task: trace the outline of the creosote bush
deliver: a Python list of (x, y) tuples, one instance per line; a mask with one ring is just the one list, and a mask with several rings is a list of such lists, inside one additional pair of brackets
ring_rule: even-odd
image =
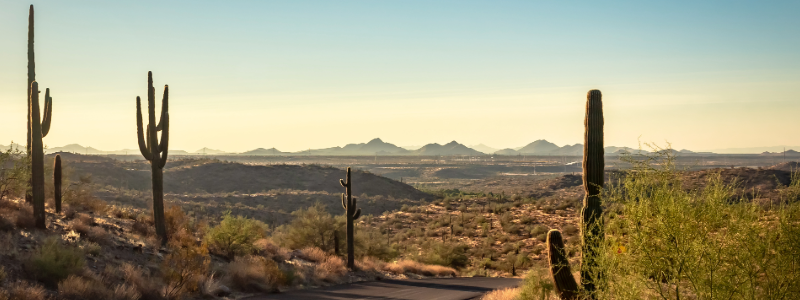
[(63, 244), (58, 236), (52, 236), (46, 238), (41, 245), (24, 264), (26, 271), (34, 278), (48, 285), (55, 286), (60, 281), (75, 273), (79, 272), (83, 267), (85, 263), (83, 251), (79, 248)]
[(240, 216), (232, 217), (229, 211), (225, 215), (219, 225), (208, 229), (205, 239), (211, 252), (222, 255), (231, 259), (237, 256), (241, 256), (251, 254), (256, 250), (254, 242), (265, 237), (267, 230), (267, 225), (257, 220), (250, 219)]

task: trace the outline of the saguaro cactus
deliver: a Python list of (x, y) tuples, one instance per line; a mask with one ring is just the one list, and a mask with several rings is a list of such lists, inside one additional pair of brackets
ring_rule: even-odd
[(348, 258), (347, 265), (350, 270), (355, 269), (354, 258), (354, 220), (357, 220), (361, 214), (361, 209), (357, 207), (356, 199), (352, 197), (351, 172), (350, 167), (347, 167), (346, 180), (340, 179), (341, 186), (345, 187), (346, 193), (342, 194), (342, 205), (345, 210), (346, 218), (346, 237)]
[[(584, 292), (591, 298), (596, 288), (595, 283), (598, 278), (596, 256), (604, 237), (601, 201), (599, 195), (602, 189), (604, 180), (603, 120), (602, 103), (602, 93), (598, 90), (590, 90), (587, 95), (585, 123), (584, 155), (583, 160), (583, 182), (585, 193), (581, 215), (582, 220), (582, 246), (581, 285)], [(562, 299), (577, 299), (578, 287), (571, 273), (560, 232), (552, 229), (548, 234), (547, 242), (549, 247), (550, 267), (556, 289)]]
[(44, 158), (42, 138), (49, 132), (52, 112), (52, 100), (49, 95), (49, 88), (45, 94), (45, 109), (42, 121), (40, 117), (38, 82), (31, 82), (31, 91), (29, 105), (31, 123), (29, 128), (30, 132), (31, 148), (31, 193), (36, 227), (42, 229), (46, 229), (45, 218), (45, 211), (44, 170)]
[(53, 177), (54, 187), (54, 201), (55, 205), (56, 213), (61, 213), (62, 209), (62, 167), (61, 158), (58, 154), (55, 156), (54, 163)]
[[(163, 169), (167, 161), (168, 152), (169, 130), (168, 97), (168, 85), (165, 85), (162, 103), (161, 116), (157, 126), (156, 124), (155, 103), (155, 91), (153, 85), (152, 72), (148, 72), (148, 110), (149, 122), (146, 128), (146, 134), (143, 126), (140, 97), (136, 97), (137, 120), (137, 131), (139, 148), (144, 158), (151, 162), (152, 177), (154, 221), (156, 232), (161, 240), (162, 245), (166, 245), (168, 239), (165, 222), (163, 196)], [(158, 130), (162, 132), (160, 142), (157, 135)]]
[[(31, 109), (32, 84), (35, 80), (35, 66), (34, 43), (34, 10), (33, 5), (30, 5), (29, 12), (28, 40), (27, 49), (28, 58), (27, 73), (28, 80), (26, 85), (27, 91), (26, 98), (28, 110), (27, 119), (27, 142), (26, 147), (27, 153), (30, 157), (33, 151), (32, 146), (32, 133), (31, 128), (32, 124)], [(49, 104), (51, 100), (49, 96), (49, 89), (47, 89), (45, 100), (45, 114), (42, 125), (47, 124), (43, 126), (42, 137), (46, 136), (47, 132), (49, 129), (51, 108)], [(26, 190), (26, 202), (33, 202), (32, 189), (34, 182), (32, 171), (29, 180), (30, 189)], [(38, 94), (35, 98), (38, 99)]]

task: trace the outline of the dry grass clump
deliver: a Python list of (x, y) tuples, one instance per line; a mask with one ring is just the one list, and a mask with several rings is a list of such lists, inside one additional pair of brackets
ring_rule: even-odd
[(314, 273), (314, 277), (318, 282), (333, 283), (340, 283), (343, 277), (347, 272), (346, 264), (341, 258), (334, 256), (328, 256), (315, 267)]
[(85, 237), (91, 241), (95, 242), (99, 244), (107, 244), (110, 238), (109, 234), (102, 228), (98, 227), (93, 217), (86, 214), (77, 214), (75, 219), (70, 222), (69, 225), (70, 229), (71, 229)]
[(481, 298), (481, 300), (512, 300), (516, 299), (519, 294), (519, 288), (507, 288), (503, 289), (495, 290), (488, 293)]
[(18, 228), (27, 229), (31, 229), (35, 228), (35, 219), (33, 215), (33, 210), (32, 206), (24, 203), (20, 203), (19, 206), (19, 210), (14, 213), (14, 219), (15, 217), (14, 223)]
[(200, 280), (199, 285), (199, 291), (204, 297), (209, 298), (214, 298), (219, 296), (223, 291), (223, 286), (219, 278), (217, 278), (213, 273), (210, 275), (205, 277)]
[(59, 295), (65, 298), (78, 300), (91, 299), (127, 300), (137, 300), (141, 298), (141, 294), (133, 286), (126, 284), (119, 284), (110, 289), (108, 285), (102, 282), (92, 279), (72, 275), (57, 285), (58, 289)]
[(262, 257), (254, 256), (245, 256), (243, 257), (238, 257), (228, 265), (228, 280), (234, 288), (247, 292), (272, 292), (277, 291), (279, 286), (285, 284), (286, 280), (285, 276), (274, 261)]
[(125, 282), (130, 285), (141, 295), (142, 299), (163, 299), (160, 292), (161, 288), (160, 284), (151, 277), (147, 269), (140, 268), (126, 262), (115, 268), (107, 268), (105, 271), (106, 274), (113, 274), (120, 275)]
[(298, 251), (298, 257), (305, 260), (312, 262), (321, 262), (325, 261), (328, 256), (324, 251), (319, 248), (315, 247), (307, 247)]
[(290, 259), (290, 250), (287, 249), (278, 245), (269, 239), (264, 238), (260, 239), (253, 243), (253, 245), (256, 249), (257, 254), (265, 257), (270, 258), (276, 261), (284, 261)]
[(9, 285), (7, 289), (4, 293), (0, 293), (0, 300), (4, 296), (8, 297), (5, 299), (18, 300), (43, 300), (47, 299), (48, 293), (42, 286), (30, 283), (26, 281), (19, 281)]
[(425, 276), (457, 276), (458, 274), (455, 269), (448, 267), (436, 265), (428, 265), (410, 260), (401, 260), (396, 262), (390, 263), (385, 265), (384, 270), (399, 275), (407, 273), (417, 274)]
[(386, 263), (373, 257), (363, 257), (360, 259), (355, 261), (356, 269), (369, 272), (376, 272), (383, 271), (385, 267)]

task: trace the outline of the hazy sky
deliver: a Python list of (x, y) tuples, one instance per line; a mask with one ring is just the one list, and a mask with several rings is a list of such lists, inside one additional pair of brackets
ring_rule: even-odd
[[(284, 151), (329, 147), (378, 138), (403, 146), (455, 140), (468, 145), (482, 143), (498, 148), (521, 146), (540, 138), (562, 145), (582, 142), (585, 93), (593, 87), (602, 90), (604, 98), (606, 145), (636, 146), (638, 141), (671, 142), (675, 148), (704, 149), (799, 144), (800, 76), (800, 1), (472, 1), (32, 1), (36, 11), (36, 72), (40, 87), (50, 87), (54, 101), (52, 129), (43, 142), (51, 147), (77, 143), (105, 150), (136, 148), (135, 96), (146, 96), (146, 71), (153, 71), (159, 100), (165, 83), (170, 85), (171, 148), (193, 151), (205, 146), (231, 151), (275, 147)], [(26, 141), (26, 52), (28, 1), (2, 0), (0, 4), (0, 144)]]

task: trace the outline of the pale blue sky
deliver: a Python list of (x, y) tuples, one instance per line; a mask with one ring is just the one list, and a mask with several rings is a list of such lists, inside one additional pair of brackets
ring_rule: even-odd
[[(585, 92), (598, 88), (604, 93), (607, 145), (636, 146), (637, 140), (673, 143), (674, 148), (705, 149), (799, 144), (797, 113), (800, 109), (800, 2), (796, 1), (557, 1), (35, 1), (37, 82), (51, 88), (54, 99), (53, 126), (44, 143), (52, 147), (73, 143), (109, 150), (135, 147), (135, 96), (146, 96), (146, 72), (153, 70), (159, 96), (164, 84), (170, 84), (171, 148), (192, 151), (206, 146), (234, 152), (272, 146), (288, 151), (365, 142), (375, 137), (403, 146), (455, 140), (469, 145), (483, 143), (498, 148), (521, 146), (540, 138), (562, 145), (582, 142)], [(27, 13), (29, 2), (1, 0), (0, 17), (0, 144), (25, 140), (25, 100)]]

